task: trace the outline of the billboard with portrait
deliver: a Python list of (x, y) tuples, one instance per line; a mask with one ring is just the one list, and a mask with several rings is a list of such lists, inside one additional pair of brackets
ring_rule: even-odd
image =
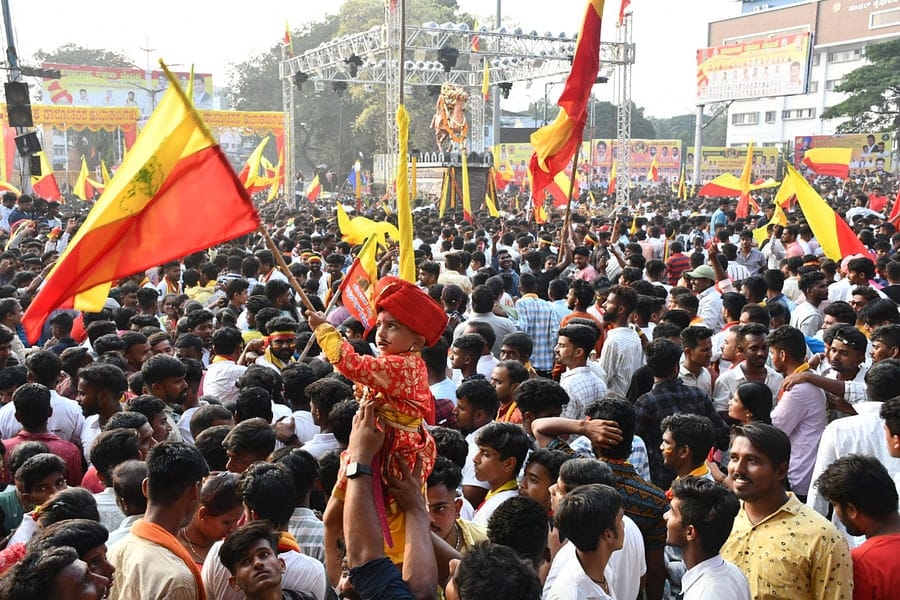
[[(42, 83), (43, 104), (101, 107), (139, 107), (141, 119), (147, 119), (169, 84), (162, 70), (148, 71), (135, 68), (99, 67), (80, 65), (67, 65), (52, 63), (43, 63), (42, 68), (60, 70), (61, 79), (44, 79)], [(194, 89), (193, 100), (198, 109), (205, 110), (213, 109), (213, 83), (211, 74), (194, 73)], [(173, 72), (185, 90), (190, 76), (189, 72)]]
[(850, 168), (851, 175), (877, 175), (883, 172), (893, 172), (894, 168), (892, 161), (893, 133), (863, 133), (861, 134), (848, 134), (801, 136), (795, 137), (794, 167), (799, 169), (806, 150), (812, 148), (835, 147), (852, 149)]
[[(747, 147), (742, 148), (715, 146), (703, 146), (701, 150), (701, 181), (707, 181), (726, 173), (740, 177), (746, 161)], [(752, 180), (771, 178), (776, 179), (779, 153), (778, 148), (761, 147), (754, 148)], [(692, 172), (693, 168), (695, 151), (694, 147), (690, 145), (687, 149), (686, 159), (688, 172)]]
[(697, 105), (721, 101), (805, 94), (808, 89), (812, 40), (812, 33), (807, 32), (795, 34), (776, 36), (697, 50)]
[[(630, 172), (633, 179), (646, 180), (653, 160), (656, 156), (660, 180), (672, 181), (676, 180), (680, 174), (682, 158), (682, 142), (678, 139), (631, 139), (630, 144)], [(617, 154), (617, 140), (613, 139), (592, 139), (591, 165), (595, 173), (601, 178), (609, 177), (613, 159)]]

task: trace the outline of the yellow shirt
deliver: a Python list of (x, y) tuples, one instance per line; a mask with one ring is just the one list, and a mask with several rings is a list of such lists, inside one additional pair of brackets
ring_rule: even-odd
[(853, 571), (849, 547), (844, 537), (830, 522), (789, 493), (787, 502), (772, 514), (754, 526), (748, 518), (743, 506), (735, 519), (732, 532), (720, 551), (721, 556), (738, 567), (748, 578), (752, 597), (757, 600), (788, 598), (792, 600), (850, 600), (853, 595)]

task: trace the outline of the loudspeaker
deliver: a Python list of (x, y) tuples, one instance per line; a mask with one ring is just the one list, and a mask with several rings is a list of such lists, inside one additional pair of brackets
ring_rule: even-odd
[(33, 117), (30, 103), (29, 88), (27, 83), (21, 82), (5, 82), (4, 85), (7, 104), (7, 114), (10, 127), (33, 127)]
[(31, 156), (41, 151), (41, 145), (36, 132), (32, 131), (14, 137), (17, 150), (22, 157), (26, 157)]
[(41, 157), (32, 155), (29, 159), (29, 170), (31, 175), (36, 176), (42, 176), (42, 164)]

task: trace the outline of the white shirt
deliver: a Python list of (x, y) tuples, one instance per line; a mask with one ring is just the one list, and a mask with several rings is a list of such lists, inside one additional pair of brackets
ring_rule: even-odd
[[(55, 390), (50, 389), (52, 415), (48, 420), (48, 432), (56, 435), (64, 440), (77, 444), (81, 444), (81, 435), (85, 419), (80, 406), (77, 402), (61, 396)], [(0, 408), (0, 436), (4, 439), (8, 439), (16, 435), (23, 428), (15, 416), (15, 407), (12, 401)]]
[(246, 370), (246, 366), (238, 365), (232, 360), (225, 360), (216, 360), (212, 362), (204, 375), (202, 383), (203, 395), (210, 395), (216, 398), (223, 404), (236, 402), (239, 391), (234, 384)]
[(628, 327), (617, 327), (608, 331), (599, 360), (599, 364), (607, 375), (607, 387), (610, 392), (614, 392), (625, 398), (633, 373), (644, 364), (644, 353), (640, 338), (636, 332)]
[(294, 426), (294, 430), (300, 442), (304, 444), (313, 439), (315, 435), (320, 433), (320, 428), (314, 422), (310, 411), (301, 410), (293, 411)]
[(304, 444), (301, 448), (309, 453), (318, 460), (326, 452), (333, 449), (340, 449), (340, 444), (331, 432), (315, 434), (313, 438), (308, 442)]
[[(318, 600), (326, 600), (326, 580), (324, 566), (317, 560), (295, 551), (279, 553), (280, 558), (285, 561), (285, 570), (282, 580), (282, 588), (297, 591), (302, 591), (312, 595)], [(202, 567), (202, 578), (207, 598), (219, 600), (243, 600), (245, 596), (242, 590), (234, 590), (229, 584), (230, 574), (219, 559), (219, 549), (223, 542), (219, 541), (212, 546)]]
[[(742, 362), (720, 375), (715, 384), (714, 391), (712, 399), (714, 407), (718, 412), (724, 412), (728, 410), (728, 403), (730, 399), (739, 385), (747, 381)], [(765, 384), (771, 390), (773, 397), (773, 404), (775, 398), (777, 398), (779, 389), (783, 380), (783, 376), (767, 366)]]
[(738, 567), (724, 560), (721, 556), (717, 554), (687, 570), (682, 577), (682, 600), (704, 600), (713, 599), (750, 600), (751, 596), (749, 584), (745, 576)]
[(801, 330), (807, 336), (813, 337), (821, 328), (823, 323), (823, 315), (817, 308), (808, 302), (802, 302), (797, 304), (791, 316), (790, 321), (791, 326)]
[(120, 525), (125, 516), (117, 505), (114, 491), (112, 487), (106, 487), (103, 491), (92, 495), (97, 503), (97, 507), (100, 517), (100, 523), (110, 532), (116, 530)]
[(703, 320), (703, 325), (711, 329), (715, 332), (723, 328), (725, 324), (722, 315), (722, 304), (721, 295), (715, 286), (711, 286), (698, 294), (699, 303), (697, 315)]
[(481, 428), (479, 428), (466, 436), (466, 441), (468, 445), (468, 451), (465, 464), (462, 470), (462, 486), (470, 486), (479, 487), (489, 491), (490, 486), (487, 482), (481, 481), (475, 477), (474, 466), (474, 458), (478, 451), (478, 447), (475, 441), (477, 435)]
[[(812, 474), (812, 482), (816, 481), (821, 473), (837, 459), (850, 454), (858, 454), (874, 456), (887, 470), (900, 491), (900, 458), (891, 457), (884, 439), (884, 423), (879, 414), (881, 402), (862, 402), (854, 405), (858, 414), (835, 420), (827, 425), (821, 437)], [(807, 505), (824, 516), (828, 514), (830, 503), (819, 494), (817, 486), (813, 483), (808, 492)], [(833, 514), (831, 519), (833, 524), (844, 534), (852, 548), (864, 542), (866, 538), (862, 536), (856, 537), (849, 534), (837, 515)]]
[[(615, 596), (610, 596), (586, 574), (577, 557), (574, 546), (570, 541), (557, 554), (553, 565), (566, 552), (562, 565), (552, 582), (548, 579), (549, 586), (545, 585), (543, 596), (544, 600), (614, 600)], [(613, 591), (613, 584), (614, 576), (608, 563), (603, 573), (611, 591)]]
[(487, 528), (489, 519), (497, 508), (506, 501), (519, 495), (518, 489), (499, 492), (486, 499), (475, 512), (471, 522)]
[(80, 437), (84, 457), (87, 465), (91, 466), (90, 457), (90, 452), (93, 442), (102, 431), (99, 422), (99, 415), (92, 415), (85, 418)]
[(562, 416), (567, 418), (580, 420), (584, 418), (586, 409), (590, 404), (603, 399), (607, 392), (607, 387), (603, 379), (593, 372), (589, 366), (580, 366), (582, 367), (569, 368), (560, 375), (560, 385), (567, 393), (569, 401), (563, 410)]

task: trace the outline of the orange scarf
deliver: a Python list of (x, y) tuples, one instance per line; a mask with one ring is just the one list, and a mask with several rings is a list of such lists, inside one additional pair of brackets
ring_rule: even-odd
[(148, 522), (143, 519), (139, 519), (132, 526), (131, 531), (136, 536), (166, 548), (184, 562), (191, 572), (195, 580), (197, 588), (197, 598), (200, 600), (205, 600), (206, 596), (202, 581), (201, 573), (194, 561), (187, 551), (177, 540), (172, 534), (158, 525)]
[(277, 547), (277, 551), (280, 553), (291, 551), (295, 551), (301, 554), (301, 549), (293, 536), (288, 532), (279, 532), (279, 538)]

